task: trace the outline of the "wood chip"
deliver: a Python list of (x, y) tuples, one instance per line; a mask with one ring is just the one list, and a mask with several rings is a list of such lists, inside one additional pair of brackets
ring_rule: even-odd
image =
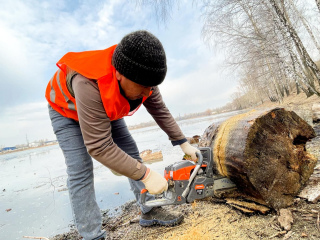
[(227, 198), (226, 200), (228, 205), (229, 204), (236, 205), (240, 207), (245, 208), (252, 211), (258, 211), (262, 213), (262, 214), (266, 214), (270, 209), (267, 207), (260, 205), (254, 204), (256, 203), (251, 203), (243, 201), (241, 201), (234, 199)]
[(280, 225), (283, 229), (288, 231), (291, 230), (291, 224), (293, 223), (293, 219), (292, 212), (288, 209), (280, 209), (280, 216), (278, 217), (278, 221)]
[(284, 236), (283, 240), (286, 240), (290, 238), (292, 234), (292, 231), (290, 231)]
[(245, 213), (254, 213), (254, 211), (244, 208), (234, 204), (230, 203), (229, 204), (229, 205)]
[(279, 232), (269, 237), (269, 239), (270, 239), (281, 236), (287, 233), (286, 231), (283, 231)]
[(318, 177), (312, 177), (311, 175), (310, 180), (306, 187), (302, 190), (298, 196), (306, 199), (310, 202), (315, 203), (320, 199), (320, 178)]
[(309, 236), (305, 233), (303, 233), (302, 232), (301, 237), (307, 237)]

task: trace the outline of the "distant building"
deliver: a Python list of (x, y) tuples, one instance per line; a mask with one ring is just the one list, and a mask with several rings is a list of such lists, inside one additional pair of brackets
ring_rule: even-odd
[(29, 147), (36, 147), (40, 146), (40, 143), (38, 142), (31, 142), (33, 143), (29, 143)]
[(15, 147), (5, 147), (1, 149), (0, 148), (0, 152), (3, 151), (3, 152), (8, 151), (12, 151), (18, 149)]

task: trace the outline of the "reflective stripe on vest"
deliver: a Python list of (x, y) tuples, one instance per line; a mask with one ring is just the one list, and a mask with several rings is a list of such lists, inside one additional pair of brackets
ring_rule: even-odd
[(50, 81), (47, 87), (46, 96), (47, 99), (52, 108), (53, 108), (57, 111), (62, 115), (66, 117), (71, 118), (78, 121), (77, 113), (75, 103), (74, 105), (75, 100), (70, 94), (67, 89), (66, 84), (65, 74), (63, 70), (59, 69), (54, 75), (52, 79)]
[(63, 90), (61, 86), (60, 77), (61, 68), (60, 70), (59, 68), (57, 75), (57, 81), (59, 88), (63, 95), (65, 100), (66, 101), (68, 105), (68, 109), (73, 110), (75, 111), (76, 109), (74, 104), (66, 95)]
[(50, 100), (51, 102), (55, 102), (55, 96), (56, 98), (55, 92), (53, 88), (53, 83), (52, 85), (53, 80), (53, 76), (50, 81), (51, 88), (50, 93)]

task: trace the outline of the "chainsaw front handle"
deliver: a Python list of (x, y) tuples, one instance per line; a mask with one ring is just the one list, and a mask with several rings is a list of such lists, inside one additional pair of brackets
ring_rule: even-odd
[(199, 159), (196, 166), (189, 179), (189, 182), (186, 188), (182, 194), (182, 197), (186, 198), (190, 190), (190, 186), (198, 171), (202, 165), (203, 160), (203, 156), (202, 156), (201, 152), (196, 152), (196, 155), (198, 158)]
[(201, 152), (196, 151), (198, 152), (195, 153), (198, 159), (197, 165), (201, 166), (203, 161), (203, 157), (201, 153)]

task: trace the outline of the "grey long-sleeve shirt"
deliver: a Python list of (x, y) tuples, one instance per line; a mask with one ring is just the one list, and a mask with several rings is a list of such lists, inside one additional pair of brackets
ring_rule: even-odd
[[(113, 141), (111, 133), (111, 121), (108, 117), (103, 106), (98, 86), (95, 80), (90, 80), (79, 74), (72, 79), (72, 88), (76, 101), (78, 117), (81, 130), (85, 144), (90, 155), (104, 165), (113, 170), (132, 179), (137, 180), (141, 178), (146, 173), (146, 166), (130, 156), (120, 149)], [(152, 94), (143, 104), (163, 131), (168, 135), (170, 140), (179, 144), (183, 143), (185, 137), (163, 101), (163, 100), (158, 87), (155, 88)]]

